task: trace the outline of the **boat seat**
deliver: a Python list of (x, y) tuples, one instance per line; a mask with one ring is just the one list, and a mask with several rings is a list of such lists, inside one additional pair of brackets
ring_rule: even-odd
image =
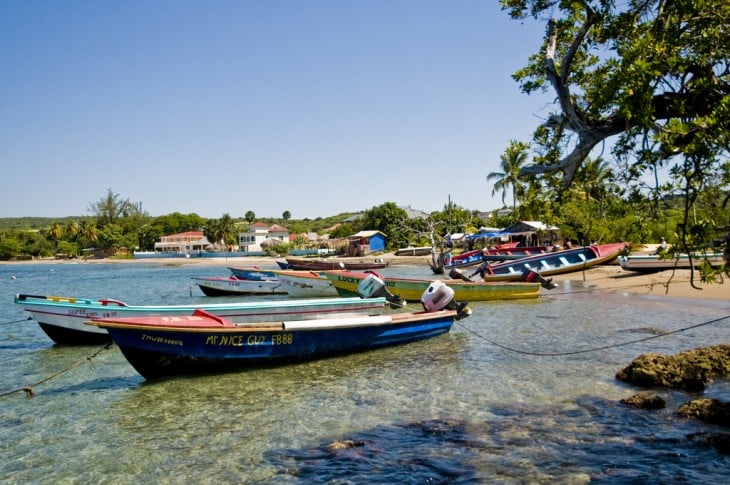
[(569, 264), (568, 260), (563, 256), (560, 256), (559, 259), (563, 265), (568, 266)]
[(543, 267), (547, 269), (548, 268), (550, 267), (548, 263), (546, 262), (548, 261), (542, 260), (541, 259), (541, 263)]
[(580, 259), (584, 262), (586, 262), (587, 259), (585, 255), (581, 253), (578, 254), (578, 255)]

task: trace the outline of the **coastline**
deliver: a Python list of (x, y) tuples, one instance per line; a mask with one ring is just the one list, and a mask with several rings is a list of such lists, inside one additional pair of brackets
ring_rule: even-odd
[[(616, 263), (591, 267), (584, 271), (552, 276), (554, 282), (577, 281), (597, 289), (641, 295), (675, 298), (730, 301), (730, 279), (723, 283), (706, 284), (700, 281), (698, 271), (694, 276), (694, 288), (691, 279), (691, 272), (687, 269), (662, 271), (654, 273), (642, 273), (624, 270)], [(276, 260), (281, 258), (259, 256), (255, 257), (225, 258), (182, 258), (102, 259), (68, 260), (46, 259), (19, 262), (5, 261), (0, 262), (0, 268), (5, 265), (40, 264), (153, 264), (171, 266), (183, 265), (220, 267), (237, 266), (243, 267), (254, 266), (277, 268)], [(381, 259), (387, 262), (390, 267), (424, 265), (424, 279), (433, 276), (428, 266), (429, 256), (397, 256), (393, 253), (386, 253), (366, 258), (340, 258), (344, 261), (370, 261), (374, 259)]]

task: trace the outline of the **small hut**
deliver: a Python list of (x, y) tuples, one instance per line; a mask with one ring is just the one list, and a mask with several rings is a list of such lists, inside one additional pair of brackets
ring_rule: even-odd
[(376, 252), (383, 252), (385, 249), (385, 241), (386, 235), (379, 231), (373, 230), (369, 231), (361, 231), (353, 235), (348, 237), (347, 256), (362, 256)]

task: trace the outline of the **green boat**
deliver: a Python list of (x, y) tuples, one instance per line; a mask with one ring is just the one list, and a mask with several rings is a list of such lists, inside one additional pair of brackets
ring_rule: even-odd
[[(455, 300), (472, 302), (479, 301), (507, 300), (522, 299), (533, 299), (539, 297), (541, 284), (528, 282), (500, 282), (466, 281), (459, 279), (440, 280), (454, 290)], [(432, 280), (391, 277), (377, 275), (384, 283), (386, 288), (391, 294), (396, 295), (407, 301), (419, 301)], [(362, 281), (372, 273), (366, 272), (350, 272), (344, 271), (330, 272), (325, 271), (320, 272), (330, 280), (340, 296), (345, 297), (359, 296), (358, 287)]]

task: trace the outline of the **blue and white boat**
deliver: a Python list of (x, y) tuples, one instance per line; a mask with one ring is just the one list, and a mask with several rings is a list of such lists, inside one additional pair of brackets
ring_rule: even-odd
[(305, 320), (286, 320), (239, 324), (203, 311), (196, 311), (193, 315), (174, 317), (102, 318), (91, 320), (86, 324), (107, 330), (130, 364), (146, 379), (151, 379), (198, 373), (226, 372), (254, 366), (269, 365), (363, 351), (431, 338), (448, 332), (456, 319), (469, 315), (462, 309), (453, 309), (453, 291), (440, 281), (435, 281), (424, 294), (423, 303), (425, 311), (394, 313), (386, 315)]
[(259, 281), (266, 280), (277, 280), (278, 278), (277, 274), (272, 270), (263, 269), (256, 266), (252, 266), (250, 267), (230, 267), (228, 268), (235, 277), (242, 279)]
[(240, 295), (285, 294), (287, 293), (278, 279), (272, 280), (255, 280), (241, 279), (232, 275), (231, 277), (191, 277), (206, 296), (221, 296)]
[(337, 298), (315, 299), (273, 299), (265, 301), (257, 301), (195, 305), (129, 305), (119, 300), (49, 296), (37, 296), (22, 294), (15, 294), (15, 303), (23, 307), (55, 343), (65, 345), (87, 345), (104, 343), (110, 340), (109, 334), (103, 328), (85, 325), (84, 322), (94, 318), (139, 317), (168, 317), (190, 315), (197, 309), (202, 309), (213, 314), (224, 317), (235, 323), (315, 319), (328, 318), (337, 316), (376, 315), (381, 313), (386, 303), (385, 298)]

